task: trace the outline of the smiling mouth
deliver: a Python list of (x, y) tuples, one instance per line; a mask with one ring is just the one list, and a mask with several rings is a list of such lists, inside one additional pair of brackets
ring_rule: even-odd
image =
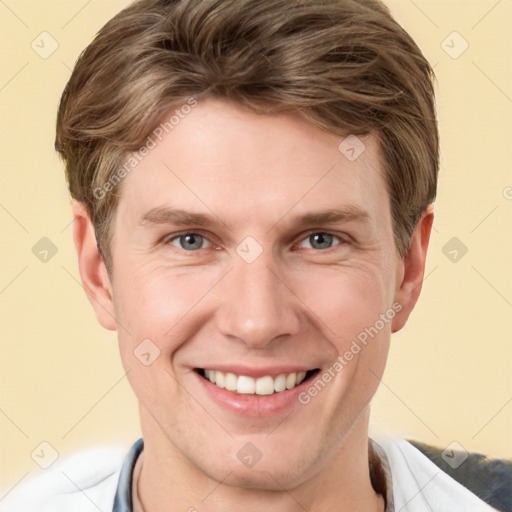
[(196, 369), (195, 371), (202, 377), (218, 387), (239, 394), (264, 396), (287, 391), (300, 385), (300, 384), (316, 375), (320, 371), (318, 368), (313, 370), (279, 374), (274, 377), (269, 375), (256, 378), (248, 376), (208, 369)]

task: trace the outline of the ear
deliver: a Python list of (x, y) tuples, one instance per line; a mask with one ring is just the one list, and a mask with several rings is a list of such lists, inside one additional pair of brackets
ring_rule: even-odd
[(97, 247), (96, 237), (94, 227), (84, 204), (74, 200), (72, 207), (73, 217), (73, 238), (78, 260), (79, 271), (83, 287), (99, 322), (105, 329), (116, 330), (116, 325), (112, 295), (112, 286), (105, 265)]
[(434, 217), (433, 211), (430, 206), (422, 213), (412, 234), (410, 242), (408, 254), (402, 259), (399, 265), (399, 278), (395, 294), (395, 301), (401, 305), (401, 309), (394, 317), (392, 323), (392, 332), (396, 332), (403, 328), (418, 299), (421, 291), (425, 267), (427, 250)]

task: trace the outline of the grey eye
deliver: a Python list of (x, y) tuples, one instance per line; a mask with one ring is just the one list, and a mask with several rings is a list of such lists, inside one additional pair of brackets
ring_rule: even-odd
[(179, 248), (189, 251), (197, 250), (203, 248), (206, 241), (204, 237), (196, 233), (185, 233), (187, 234), (180, 235), (170, 240), (170, 244), (177, 246), (176, 242), (180, 243), (179, 244)]
[(310, 235), (302, 242), (301, 247), (305, 246), (302, 244), (308, 243), (309, 246), (314, 249), (320, 249), (318, 250), (328, 249), (335, 245), (337, 245), (340, 243), (338, 237), (335, 236), (328, 233), (321, 232), (317, 232)]
[(324, 249), (328, 248), (332, 245), (333, 241), (333, 236), (325, 233), (318, 233), (316, 234), (310, 235), (309, 239), (312, 247), (320, 249)]

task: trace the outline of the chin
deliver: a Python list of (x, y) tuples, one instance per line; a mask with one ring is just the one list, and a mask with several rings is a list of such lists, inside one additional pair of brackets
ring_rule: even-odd
[[(221, 462), (212, 459), (206, 468), (204, 459), (200, 461), (202, 472), (214, 480), (227, 486), (242, 488), (248, 490), (273, 491), (291, 490), (305, 482), (315, 474), (314, 464), (310, 461), (294, 456), (288, 457), (276, 450), (270, 451), (251, 467), (247, 467), (237, 459)], [(232, 456), (237, 457), (236, 451)]]
[(285, 470), (271, 466), (267, 469), (257, 469), (236, 468), (226, 479), (225, 474), (223, 483), (228, 486), (241, 488), (246, 490), (269, 491), (281, 491), (284, 489), (292, 489), (300, 485), (301, 481), (297, 476), (290, 474), (289, 468)]

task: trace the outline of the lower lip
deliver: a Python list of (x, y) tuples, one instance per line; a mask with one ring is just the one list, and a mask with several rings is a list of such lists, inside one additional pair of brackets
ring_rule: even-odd
[(310, 379), (308, 379), (292, 389), (280, 392), (276, 392), (270, 395), (241, 394), (221, 388), (212, 383), (204, 378), (196, 372), (193, 372), (213, 401), (225, 409), (238, 415), (242, 415), (250, 417), (258, 417), (269, 416), (283, 412), (295, 405), (300, 405), (298, 398), (299, 394), (306, 389), (309, 384)]

